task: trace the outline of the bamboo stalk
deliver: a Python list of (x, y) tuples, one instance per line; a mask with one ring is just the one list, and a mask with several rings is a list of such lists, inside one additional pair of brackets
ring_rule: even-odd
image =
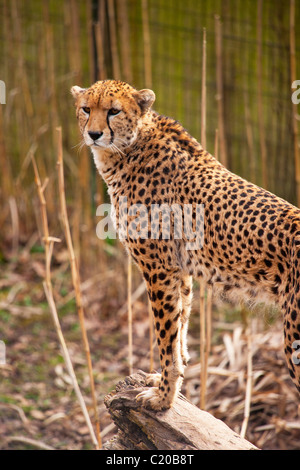
[[(210, 351), (211, 337), (211, 322), (212, 300), (212, 290), (210, 286), (209, 287), (205, 286), (205, 282), (201, 279), (200, 284), (200, 350), (201, 372), (200, 407), (201, 409), (205, 409), (206, 401), (207, 376), (208, 366), (208, 359)], [(206, 30), (204, 27), (203, 31), (202, 54), (202, 80), (201, 103), (201, 144), (204, 149), (206, 148), (206, 63), (207, 59), (206, 42)], [(205, 304), (205, 291), (207, 294), (207, 299)]]
[(69, 13), (70, 17), (71, 37), (71, 41), (73, 65), (76, 78), (81, 84), (82, 80), (82, 69), (81, 52), (80, 21), (78, 8), (79, 8), (78, 2), (75, 0), (70, 0), (70, 4), (68, 9), (66, 13)]
[(262, 22), (263, 0), (258, 0), (257, 9), (257, 74), (258, 96), (258, 100), (257, 104), (258, 114), (259, 131), (260, 145), (262, 168), (262, 186), (266, 189), (268, 185), (267, 176), (267, 154), (265, 136), (264, 122), (263, 117), (263, 103), (262, 96), (263, 92), (262, 87), (263, 62), (262, 39), (262, 33), (263, 29)]
[[(251, 49), (247, 46), (245, 49), (242, 67), (242, 72), (243, 76), (247, 78), (244, 85), (243, 99), (244, 103), (244, 113), (245, 123), (246, 137), (248, 146), (249, 156), (249, 167), (250, 180), (254, 183), (256, 182), (256, 154), (254, 148), (254, 140), (252, 124), (250, 108), (249, 103), (249, 80), (251, 69), (249, 65), (251, 55), (250, 53)], [(244, 15), (249, 15), (248, 10)], [(239, 34), (242, 35), (242, 30), (240, 30)], [(242, 19), (239, 20), (242, 21)]]
[(62, 145), (62, 136), (61, 127), (57, 128), (58, 134), (58, 159), (57, 163), (58, 169), (59, 194), (60, 198), (60, 207), (61, 219), (63, 223), (64, 231), (69, 253), (73, 285), (74, 286), (76, 303), (81, 329), (83, 341), (88, 367), (91, 391), (92, 399), (94, 411), (97, 435), (99, 447), (101, 448), (100, 425), (97, 408), (97, 402), (95, 392), (92, 363), (88, 339), (86, 330), (80, 283), (80, 277), (74, 251), (71, 233), (68, 218), (66, 204), (64, 181), (63, 156)]
[(51, 122), (53, 131), (52, 138), (53, 148), (55, 148), (56, 141), (56, 137), (55, 128), (58, 124), (58, 107), (57, 103), (56, 82), (55, 63), (54, 52), (55, 50), (53, 36), (53, 26), (50, 20), (49, 3), (44, 1), (43, 5), (45, 26), (46, 50), (46, 60), (48, 68), (47, 73), (47, 78), (48, 90), (50, 97), (50, 108)]
[(216, 51), (216, 73), (217, 95), (218, 119), (218, 124), (220, 143), (220, 161), (226, 168), (228, 163), (227, 158), (227, 150), (225, 130), (224, 116), (223, 95), (223, 74), (222, 51), (222, 32), (220, 18), (218, 15), (215, 15), (215, 29)]
[[(1, 191), (2, 207), (6, 206), (6, 202), (12, 193), (14, 186), (14, 182), (12, 177), (11, 164), (11, 160), (8, 155), (7, 151), (6, 130), (6, 122), (10, 123), (4, 119), (3, 112), (3, 105), (0, 104), (0, 159)], [(3, 57), (7, 56), (12, 43), (11, 32), (9, 17), (9, 10), (6, 0), (2, 4), (3, 10), (2, 33), (5, 40), (2, 46), (2, 51)], [(1, 210), (0, 221), (1, 227), (5, 219), (3, 212)], [(6, 82), (7, 73), (6, 75), (2, 75), (1, 78)], [(2, 73), (4, 72), (4, 67), (3, 66)], [(11, 147), (9, 151), (12, 151)]]
[(107, 78), (107, 74), (104, 56), (103, 42), (100, 22), (96, 22), (94, 25), (95, 38), (96, 44), (97, 55), (98, 69), (98, 73), (97, 71), (98, 77), (96, 77), (100, 80)]
[(151, 88), (152, 86), (152, 65), (151, 54), (150, 31), (149, 25), (148, 4), (148, 0), (142, 0), (142, 14), (143, 34), (144, 56), (144, 62), (145, 84), (146, 87)]
[[(49, 2), (42, 2), (42, 9), (45, 46), (46, 72), (46, 96), (48, 93), (46, 116), (50, 124), (51, 141), (50, 136), (48, 142), (49, 150), (45, 156), (45, 168), (40, 166), (40, 170), (42, 175), (47, 173), (49, 166), (52, 165), (52, 157), (56, 147), (56, 135), (55, 128), (58, 124), (59, 120), (56, 80), (57, 80), (55, 54), (56, 54), (54, 32), (54, 25), (51, 19), (50, 7)], [(55, 190), (53, 180), (49, 181), (48, 193), (47, 210), (49, 215), (49, 219), (52, 220), (56, 213), (55, 196)], [(41, 56), (41, 62), (45, 59)], [(40, 86), (44, 86), (42, 82)], [(51, 190), (51, 197), (49, 193)]]
[[(48, 102), (45, 98), (48, 94), (48, 89), (49, 85), (48, 81), (47, 64), (47, 53), (46, 34), (43, 33), (45, 29), (44, 22), (41, 22), (39, 32), (41, 39), (38, 43), (38, 52), (37, 50), (38, 58), (38, 81), (37, 94), (36, 98), (39, 103), (39, 122), (48, 123), (44, 124), (48, 129), (49, 117), (49, 106)], [(51, 150), (49, 147), (49, 154)]]
[(106, 19), (106, 9), (105, 0), (98, 0), (98, 21), (94, 23), (94, 30), (96, 47), (97, 61), (97, 79), (102, 80), (107, 78), (108, 76), (106, 64), (105, 62), (104, 45), (105, 26), (107, 22)]
[(88, 48), (89, 71), (90, 82), (92, 83), (96, 81), (97, 79), (96, 67), (97, 63), (94, 59), (94, 52), (93, 29), (93, 25), (92, 10), (93, 6), (92, 4), (92, 0), (87, 0), (86, 5), (86, 29)]
[(214, 155), (217, 160), (219, 160), (219, 133), (217, 128), (215, 131), (214, 152)]
[(116, 80), (121, 78), (121, 74), (119, 58), (118, 53), (117, 41), (116, 18), (115, 13), (114, 0), (107, 0), (108, 9), (109, 27), (109, 31), (111, 47), (112, 64), (113, 70), (113, 78)]
[(51, 263), (53, 244), (57, 240), (49, 236), (47, 209), (46, 201), (44, 195), (45, 185), (42, 186), (36, 162), (34, 157), (32, 154), (32, 161), (34, 170), (35, 178), (41, 210), (42, 220), (43, 238), (45, 246), (45, 259), (46, 267), (45, 280), (43, 283), (45, 294), (49, 305), (57, 335), (60, 342), (65, 363), (75, 392), (91, 436), (92, 442), (98, 450), (99, 446), (90, 419), (87, 408), (80, 390), (66, 343), (62, 331), (60, 324), (54, 299), (51, 278)]
[(104, 28), (106, 20), (106, 14), (107, 0), (98, 0), (97, 2), (98, 18), (99, 22), (100, 20), (101, 30), (104, 31)]
[(133, 345), (132, 338), (132, 284), (132, 263), (131, 258), (132, 257), (128, 256), (128, 262), (127, 283), (127, 292), (128, 314), (128, 348), (129, 350), (128, 355), (129, 371), (129, 375), (131, 375), (133, 370), (133, 356), (132, 343)]
[[(10, 82), (15, 75), (15, 80), (14, 85), (10, 83), (10, 87), (16, 86), (15, 94), (17, 94), (18, 106), (14, 106), (14, 119), (16, 129), (12, 143), (15, 152), (21, 153), (30, 140), (27, 118), (33, 119), (33, 109), (27, 74), (24, 57), (24, 48), (22, 39), (23, 35), (21, 19), (22, 12), (19, 4), (17, 4), (16, 0), (12, 0), (9, 4), (10, 10), (11, 22), (10, 27), (12, 32), (11, 37), (7, 39), (9, 43), (9, 53), (12, 59), (13, 67), (11, 70), (9, 78)], [(7, 121), (11, 109), (8, 101), (6, 109), (6, 119)], [(27, 196), (26, 193), (22, 194), (24, 203)]]
[(22, 93), (24, 101), (26, 115), (31, 118), (34, 114), (32, 100), (30, 91), (28, 78), (25, 65), (24, 54), (22, 50), (22, 31), (20, 19), (20, 8), (17, 4), (16, 0), (12, 0), (11, 4), (12, 6), (12, 14), (15, 39), (17, 43), (18, 61), (17, 70), (19, 74), (18, 79), (22, 89)]
[(252, 182), (256, 182), (256, 170), (254, 145), (253, 132), (251, 124), (251, 119), (249, 107), (249, 103), (248, 94), (245, 88), (244, 95), (244, 106), (245, 116), (246, 136), (249, 150), (250, 162), (250, 178)]
[[(300, 208), (300, 157), (298, 135), (297, 108), (297, 104), (292, 102), (292, 130), (293, 134), (294, 154), (294, 162), (296, 183), (297, 199), (297, 204)], [(296, 65), (296, 53), (295, 30), (295, 0), (290, 0), (290, 70), (291, 80), (292, 84), (297, 78)]]
[[(206, 288), (204, 280), (200, 280), (200, 350), (201, 372), (200, 404), (200, 409), (205, 409), (206, 401), (207, 376), (208, 358), (209, 351), (207, 346), (210, 345), (211, 323), (211, 295), (208, 295), (206, 305), (205, 302), (205, 292)], [(202, 80), (201, 103), (201, 144), (204, 149), (206, 148), (206, 54), (206, 31), (204, 27), (203, 31), (202, 54)]]
[[(80, 198), (80, 204), (81, 210), (77, 212), (81, 215), (80, 222), (80, 227), (76, 227), (76, 232), (79, 237), (80, 251), (80, 258), (83, 262), (79, 264), (86, 269), (87, 266), (92, 266), (91, 260), (93, 255), (90, 245), (89, 236), (92, 226), (90, 195), (90, 183), (91, 161), (89, 150), (86, 146), (83, 146), (78, 164), (79, 170), (79, 190), (78, 198)], [(81, 84), (83, 79), (82, 68), (81, 42), (80, 39), (80, 24), (79, 5), (77, 1), (71, 0), (71, 9), (72, 47), (74, 50), (73, 64), (76, 72), (78, 82)], [(81, 236), (81, 229), (83, 229), (83, 236)]]
[(201, 98), (202, 102), (201, 107), (201, 144), (204, 149), (206, 149), (206, 30), (204, 27), (203, 32), (203, 36), (202, 59), (202, 85)]
[[(66, 32), (67, 42), (67, 49), (71, 51), (75, 50), (74, 54), (69, 52), (69, 66), (71, 71), (72, 71), (74, 83), (82, 85), (81, 80), (81, 70), (78, 70), (80, 58), (78, 58), (78, 38), (74, 35), (73, 26), (74, 21), (73, 17), (70, 13), (70, 9), (74, 6), (70, 2), (63, 2), (64, 14), (64, 28)], [(77, 159), (73, 161), (76, 168), (76, 172), (79, 176), (76, 181), (74, 196), (74, 202), (76, 209), (74, 212), (72, 219), (72, 230), (73, 242), (78, 264), (80, 267), (81, 261), (81, 252), (82, 254), (80, 239), (81, 215), (83, 211), (82, 204), (82, 189), (81, 181), (82, 175), (80, 167), (81, 162)], [(77, 128), (78, 140), (81, 138), (79, 131)]]
[(131, 52), (130, 47), (130, 33), (128, 15), (128, 4), (127, 0), (117, 0), (117, 8), (118, 24), (118, 28), (120, 32), (120, 49), (122, 61), (122, 73), (126, 82), (131, 83), (133, 79), (132, 74)]

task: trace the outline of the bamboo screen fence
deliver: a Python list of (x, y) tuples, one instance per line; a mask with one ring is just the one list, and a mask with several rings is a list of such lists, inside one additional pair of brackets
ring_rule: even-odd
[[(3, 209), (0, 215), (0, 224), (12, 219), (13, 210), (18, 211), (19, 231), (24, 235), (30, 233), (35, 225), (32, 201), (35, 190), (30, 159), (36, 153), (41, 173), (49, 176), (48, 194), (54, 193), (49, 202), (50, 221), (54, 220), (57, 209), (54, 181), (51, 177), (56, 159), (57, 137), (56, 126), (62, 126), (69, 208), (76, 207), (72, 223), (79, 244), (82, 231), (94, 230), (95, 207), (105, 196), (105, 188), (96, 176), (88, 150), (77, 150), (80, 139), (69, 89), (74, 84), (88, 86), (98, 79), (110, 77), (128, 81), (138, 88), (152, 87), (157, 95), (156, 109), (181, 121), (196, 138), (201, 139), (201, 97), (202, 35), (205, 27), (207, 41), (206, 90), (207, 121), (206, 125), (207, 149), (213, 153), (216, 128), (219, 136), (220, 159), (233, 171), (298, 205), (297, 184), (299, 180), (299, 155), (297, 109), (291, 100), (291, 82), (300, 77), (300, 28), (300, 1), (257, 0), (187, 0), (183, 2), (172, 0), (67, 0), (60, 2), (53, 0), (0, 0), (0, 79), (6, 83), (6, 104), (0, 106), (0, 196)], [(8, 232), (2, 231), (0, 237), (5, 237)]]

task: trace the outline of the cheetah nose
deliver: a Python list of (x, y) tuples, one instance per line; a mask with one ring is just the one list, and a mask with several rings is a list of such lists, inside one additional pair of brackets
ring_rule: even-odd
[(97, 132), (89, 131), (88, 133), (92, 140), (93, 139), (95, 141), (100, 138), (103, 134), (103, 132)]

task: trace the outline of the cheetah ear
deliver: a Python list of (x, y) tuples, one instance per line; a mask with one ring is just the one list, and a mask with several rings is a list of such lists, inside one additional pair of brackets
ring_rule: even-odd
[(78, 98), (78, 96), (86, 91), (86, 89), (82, 88), (81, 88), (78, 86), (73, 86), (70, 91), (74, 98)]
[(148, 89), (144, 89), (139, 91), (134, 94), (134, 97), (137, 103), (140, 107), (142, 111), (143, 114), (147, 112), (155, 101), (155, 94), (152, 90)]

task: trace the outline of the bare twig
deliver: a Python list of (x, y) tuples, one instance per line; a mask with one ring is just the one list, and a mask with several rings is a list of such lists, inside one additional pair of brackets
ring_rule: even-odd
[(132, 292), (132, 263), (131, 258), (132, 257), (128, 256), (128, 269), (127, 278), (128, 282), (127, 289), (128, 315), (128, 346), (129, 350), (128, 354), (129, 370), (129, 375), (133, 374), (132, 373), (133, 366), (132, 345), (132, 298), (131, 300)]
[(19, 243), (19, 217), (16, 200), (14, 197), (10, 196), (8, 201), (11, 215), (12, 227), (12, 256), (17, 256), (18, 247)]
[(205, 366), (205, 351), (206, 347), (205, 324), (205, 284), (202, 279), (200, 282), (200, 361), (201, 365), (200, 374), (200, 381), (201, 385), (200, 392), (200, 408), (203, 409), (205, 408), (206, 382), (207, 376), (207, 369)]
[(37, 186), (38, 194), (40, 202), (42, 218), (42, 227), (44, 236), (46, 269), (45, 277), (45, 281), (43, 282), (43, 286), (53, 319), (57, 335), (60, 342), (65, 363), (75, 392), (84, 416), (93, 442), (96, 448), (100, 448), (96, 438), (85, 403), (78, 384), (73, 367), (69, 352), (61, 328), (53, 295), (51, 279), (51, 260), (52, 248), (54, 241), (49, 236), (48, 220), (46, 202), (38, 170), (34, 156), (32, 154), (32, 161), (34, 169), (36, 186)]
[(66, 204), (64, 184), (63, 154), (62, 149), (62, 135), (60, 126), (57, 130), (59, 135), (58, 142), (58, 159), (57, 163), (58, 169), (59, 191), (61, 216), (68, 248), (70, 261), (73, 285), (74, 286), (76, 303), (81, 329), (82, 336), (87, 360), (90, 382), (91, 392), (94, 410), (97, 434), (99, 447), (101, 447), (100, 426), (97, 408), (97, 402), (95, 394), (95, 389), (92, 364), (88, 339), (86, 330), (80, 284), (80, 278), (73, 246), (71, 233), (68, 218)]
[(4, 404), (0, 403), (0, 409), (5, 409), (3, 410), (9, 409), (13, 410), (17, 412), (22, 422), (22, 423), (27, 430), (30, 431), (29, 426), (29, 421), (21, 407), (16, 405), (17, 404), (6, 403)]
[(213, 291), (212, 286), (207, 286), (207, 292), (206, 313), (206, 341), (205, 362), (205, 367), (207, 372), (208, 364), (208, 358), (211, 351), (211, 346), (212, 324), (212, 305)]
[[(131, 305), (144, 293), (146, 289), (146, 285), (144, 281), (141, 282), (141, 283), (133, 293), (132, 292), (131, 299)], [(119, 310), (118, 310), (116, 315), (117, 317), (124, 314), (128, 311), (128, 299)]]
[(252, 333), (251, 328), (247, 328), (246, 332), (247, 338), (247, 378), (246, 391), (245, 402), (244, 419), (242, 425), (241, 432), (240, 434), (242, 438), (245, 438), (247, 428), (250, 414), (251, 399), (252, 391), (253, 372), (252, 361)]
[(7, 437), (4, 439), (8, 442), (20, 442), (31, 445), (31, 446), (36, 447), (40, 449), (47, 450), (55, 450), (55, 448), (54, 448), (43, 443), (43, 442), (21, 436), (10, 436), (12, 437)]

